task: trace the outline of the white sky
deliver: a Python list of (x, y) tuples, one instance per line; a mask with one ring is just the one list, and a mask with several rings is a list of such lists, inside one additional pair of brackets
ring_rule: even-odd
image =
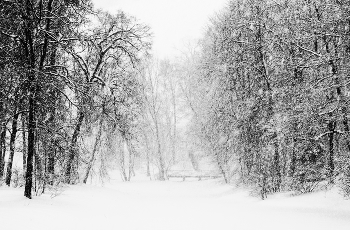
[(136, 17), (140, 21), (150, 26), (152, 30), (154, 38), (153, 39), (154, 43), (153, 46), (154, 54), (160, 57), (168, 57), (170, 58), (176, 55), (178, 49), (183, 49), (184, 44), (186, 43), (200, 38), (209, 22), (209, 18), (222, 9), (226, 4), (228, 0), (92, 0), (97, 8), (101, 8), (110, 12), (113, 13), (120, 9), (129, 14)]

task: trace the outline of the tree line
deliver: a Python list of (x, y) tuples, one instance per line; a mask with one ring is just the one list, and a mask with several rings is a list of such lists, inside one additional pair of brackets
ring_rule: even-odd
[[(105, 173), (105, 166), (108, 155), (97, 156), (102, 143), (112, 148), (117, 139), (126, 143), (133, 153), (133, 135), (142, 107), (142, 89), (139, 77), (139, 67), (141, 62), (148, 54), (151, 44), (151, 37), (149, 27), (140, 23), (136, 19), (121, 12), (112, 14), (94, 9), (90, 0), (5, 0), (0, 2), (0, 154), (0, 178), (5, 178), (5, 184), (14, 183), (14, 173), (20, 173), (13, 168), (14, 155), (22, 151), (23, 161), (24, 195), (32, 199), (32, 192), (40, 193), (60, 182), (74, 183), (82, 179), (84, 183), (92, 172), (93, 164), (99, 161), (100, 173)], [(80, 140), (82, 136), (89, 137), (89, 143)], [(5, 155), (8, 159), (5, 165)], [(79, 174), (84, 176), (79, 179)]]
[(252, 187), (264, 199), (267, 194), (282, 191), (310, 192), (320, 187), (337, 184), (341, 187), (346, 195), (350, 195), (349, 184), (350, 160), (349, 118), (350, 18), (350, 2), (342, 0), (302, 0), (282, 1), (231, 0), (226, 7), (213, 18), (203, 38), (192, 65), (195, 70), (192, 78), (188, 80), (191, 94), (190, 102), (194, 111), (191, 125), (192, 135), (199, 147), (212, 158), (224, 176), (226, 182), (237, 181)]

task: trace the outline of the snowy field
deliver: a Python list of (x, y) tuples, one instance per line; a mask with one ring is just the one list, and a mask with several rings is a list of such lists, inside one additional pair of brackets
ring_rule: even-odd
[(343, 199), (336, 190), (293, 197), (287, 194), (278, 194), (263, 201), (257, 198), (249, 196), (249, 192), (226, 185), (217, 180), (191, 181), (168, 181), (164, 182), (156, 181), (150, 181), (145, 178), (140, 178), (126, 184), (115, 179), (103, 186), (81, 185), (67, 187), (61, 194), (53, 198), (48, 194), (29, 200), (23, 197), (23, 189), (0, 187), (0, 223), (1, 229), (11, 230), (16, 229), (36, 230), (47, 229), (61, 229), (83, 230), (95, 229), (144, 230), (263, 230), (285, 230), (289, 229), (298, 230), (314, 230), (337, 230), (350, 230), (350, 201)]

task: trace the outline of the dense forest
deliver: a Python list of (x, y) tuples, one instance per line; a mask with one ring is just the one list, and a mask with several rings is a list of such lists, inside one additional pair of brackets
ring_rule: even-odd
[(349, 194), (349, 157), (350, 149), (348, 112), (349, 100), (349, 67), (350, 3), (346, 1), (331, 0), (327, 1), (296, 0), (290, 1), (237, 1), (230, 1), (228, 8), (214, 18), (203, 40), (201, 55), (199, 62), (198, 82), (201, 87), (198, 94), (207, 96), (199, 99), (198, 115), (202, 119), (196, 119), (195, 126), (199, 136), (205, 142), (205, 147), (215, 159), (227, 182), (237, 175), (242, 183), (254, 186), (263, 198), (269, 193), (288, 190), (303, 192), (313, 191), (318, 185), (338, 183)]
[[(188, 46), (176, 60), (159, 60), (151, 55), (152, 35), (150, 28), (122, 11), (112, 14), (95, 9), (89, 0), (1, 0), (0, 8), (0, 184), (24, 187), (24, 195), (29, 198), (63, 184), (87, 183), (91, 177), (107, 178), (109, 170), (117, 167), (124, 181), (130, 181), (135, 174), (135, 167), (144, 168), (148, 177), (155, 166), (157, 180), (166, 180), (173, 165), (187, 159), (197, 171), (200, 158), (208, 158), (222, 175), (225, 182), (246, 186), (263, 199), (269, 194), (282, 191), (311, 192), (321, 188), (340, 186), (345, 196), (350, 196), (350, 138), (349, 109), (350, 101), (350, 2), (346, 0), (231, 0), (211, 21), (199, 42)], [(15, 167), (14, 158), (21, 155), (21, 168)]]

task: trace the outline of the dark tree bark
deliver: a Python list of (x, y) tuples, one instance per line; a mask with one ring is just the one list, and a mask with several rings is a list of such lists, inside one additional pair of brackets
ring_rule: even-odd
[(274, 139), (274, 151), (275, 149), (273, 161), (274, 165), (274, 188), (275, 192), (276, 192), (280, 191), (281, 183), (282, 183), (282, 179), (280, 163), (280, 161), (279, 146), (278, 141), (276, 136)]
[(4, 101), (3, 103), (4, 97), (4, 95), (1, 91), (0, 93), (0, 132), (0, 180), (2, 180), (4, 173), (4, 162), (5, 142), (6, 126), (4, 125), (5, 123), (4, 108)]
[(21, 117), (22, 123), (22, 151), (23, 159), (22, 157), (23, 169), (23, 175), (25, 179), (26, 166), (28, 164), (26, 163), (27, 161), (27, 146), (26, 135), (26, 131), (25, 118), (22, 113)]
[(27, 164), (26, 179), (24, 195), (25, 196), (30, 199), (32, 198), (32, 188), (33, 166), (33, 160), (35, 152), (35, 139), (36, 119), (35, 115), (36, 107), (36, 97), (37, 85), (35, 73), (36, 63), (36, 57), (34, 45), (33, 31), (33, 21), (29, 19), (34, 15), (33, 8), (33, 4), (30, 0), (26, 0), (24, 4), (25, 11), (23, 15), (25, 19), (25, 26), (24, 30), (25, 40), (24, 48), (26, 56), (26, 60), (28, 65), (28, 83), (29, 87), (28, 92), (29, 96), (28, 103), (28, 141)]
[(15, 151), (15, 143), (17, 132), (17, 125), (18, 121), (19, 113), (17, 113), (17, 109), (15, 109), (15, 113), (12, 120), (12, 127), (10, 139), (10, 150), (8, 162), (7, 167), (7, 172), (5, 180), (6, 185), (9, 186), (10, 186), (12, 174), (12, 168)]
[(2, 179), (4, 175), (5, 157), (6, 147), (5, 143), (6, 135), (6, 125), (4, 121), (0, 128), (0, 161), (0, 179)]
[[(330, 120), (328, 124), (329, 135), (328, 133), (329, 142), (329, 146), (328, 165), (328, 177), (330, 181), (330, 183), (333, 183), (334, 181), (334, 177), (333, 179), (334, 173), (334, 168), (335, 170), (334, 161), (334, 150), (335, 134), (336, 122), (335, 120)], [(333, 115), (331, 113), (330, 117), (332, 118)]]
[[(26, 45), (30, 48), (26, 48), (27, 58), (30, 67), (28, 71), (29, 92), (29, 97), (28, 102), (29, 106), (28, 110), (28, 143), (27, 162), (26, 181), (24, 195), (31, 200), (32, 196), (33, 162), (35, 151), (35, 139), (36, 119), (35, 115), (36, 107), (36, 94), (37, 88), (36, 77), (34, 72), (35, 68), (35, 59), (33, 39), (32, 35), (31, 26), (32, 22), (28, 22), (26, 29), (25, 27)], [(31, 4), (29, 0), (26, 0), (26, 13), (28, 17), (32, 14), (31, 9)]]
[[(28, 126), (28, 143), (27, 162), (26, 181), (25, 186), (25, 190), (24, 195), (31, 200), (32, 196), (33, 174), (33, 160), (35, 152), (35, 131), (36, 127), (35, 112), (35, 101), (33, 93), (32, 92), (29, 98), (29, 105)], [(30, 79), (35, 80), (31, 76)]]

